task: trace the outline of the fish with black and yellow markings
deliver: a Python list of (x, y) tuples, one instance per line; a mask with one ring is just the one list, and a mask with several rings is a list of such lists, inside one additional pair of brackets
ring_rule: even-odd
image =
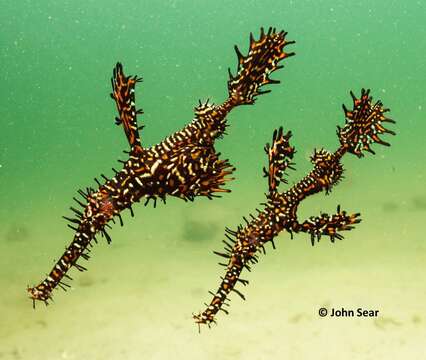
[(133, 216), (132, 204), (145, 200), (146, 205), (151, 199), (155, 204), (157, 199), (165, 201), (168, 195), (191, 201), (198, 196), (212, 198), (229, 191), (223, 187), (230, 177), (235, 168), (225, 159), (221, 159), (214, 146), (216, 140), (224, 135), (227, 125), (226, 116), (234, 108), (240, 105), (253, 104), (257, 96), (270, 91), (264, 90), (262, 86), (278, 82), (269, 78), (271, 73), (282, 67), (281, 61), (295, 53), (285, 51), (284, 47), (295, 42), (287, 40), (285, 31), (277, 32), (271, 28), (265, 33), (262, 28), (259, 40), (250, 35), (249, 53), (245, 56), (235, 47), (238, 58), (237, 71), (235, 75), (230, 74), (228, 85), (228, 98), (220, 105), (204, 102), (195, 107), (195, 117), (187, 126), (166, 138), (160, 144), (147, 148), (143, 147), (139, 131), (142, 127), (137, 125), (137, 116), (144, 112), (135, 108), (135, 87), (142, 79), (135, 76), (126, 76), (120, 63), (115, 66), (112, 79), (112, 97), (116, 104), (119, 116), (115, 119), (117, 124), (122, 126), (130, 147), (127, 161), (122, 161), (123, 167), (111, 178), (102, 175), (103, 181), (96, 180), (97, 190), (90, 187), (79, 191), (81, 198), (74, 198), (77, 204), (77, 208), (72, 207), (73, 217), (66, 217), (75, 233), (72, 241), (45, 279), (38, 285), (27, 289), (34, 306), (37, 299), (47, 304), (52, 297), (52, 290), (59, 287), (65, 290), (70, 286), (64, 279), (70, 279), (69, 270), (74, 267), (82, 272), (87, 269), (77, 261), (81, 258), (88, 259), (91, 245), (97, 241), (96, 236), (105, 237), (109, 244), (111, 240), (106, 230), (117, 218), (122, 225), (121, 212), (128, 208)]
[(396, 134), (383, 126), (387, 123), (395, 123), (392, 119), (386, 117), (385, 114), (389, 109), (384, 108), (381, 101), (373, 102), (368, 90), (362, 89), (360, 99), (351, 92), (353, 107), (350, 111), (343, 105), (346, 122), (343, 128), (338, 127), (337, 132), (340, 145), (334, 153), (323, 149), (315, 150), (311, 158), (313, 169), (302, 179), (286, 191), (278, 191), (279, 183), (286, 183), (285, 172), (293, 167), (294, 147), (290, 145), (291, 132), (284, 133), (282, 127), (273, 133), (272, 145), (266, 144), (265, 149), (269, 162), (268, 168), (264, 168), (264, 174), (268, 179), (269, 190), (266, 195), (266, 199), (262, 209), (256, 209), (257, 214), (248, 219), (244, 217), (245, 225), (239, 225), (236, 230), (225, 229), (225, 252), (215, 252), (224, 262), (219, 263), (227, 269), (216, 292), (211, 292), (212, 299), (203, 312), (193, 315), (196, 324), (209, 324), (216, 322), (216, 315), (220, 310), (228, 314), (228, 296), (233, 291), (245, 300), (245, 296), (235, 287), (239, 283), (245, 287), (249, 282), (240, 277), (243, 270), (250, 270), (252, 265), (258, 262), (259, 254), (265, 253), (265, 245), (269, 243), (275, 248), (274, 239), (279, 233), (285, 230), (293, 237), (294, 233), (304, 232), (310, 235), (312, 245), (323, 236), (328, 236), (331, 241), (343, 239), (341, 232), (351, 230), (360, 220), (359, 213), (349, 214), (338, 206), (336, 213), (331, 215), (324, 213), (301, 222), (297, 218), (298, 205), (307, 197), (324, 191), (328, 194), (341, 179), (344, 170), (340, 160), (347, 152), (360, 157), (364, 156), (363, 152), (367, 151), (374, 154), (371, 145), (375, 143), (390, 146), (380, 136), (384, 134)]

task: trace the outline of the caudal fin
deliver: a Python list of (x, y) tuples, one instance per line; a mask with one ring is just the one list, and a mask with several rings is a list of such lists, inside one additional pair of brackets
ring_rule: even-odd
[(242, 55), (237, 46), (234, 47), (238, 57), (237, 73), (234, 77), (229, 69), (230, 78), (228, 82), (228, 88), (229, 96), (235, 105), (252, 104), (254, 103), (256, 96), (270, 92), (270, 90), (260, 90), (263, 85), (279, 83), (279, 81), (270, 79), (269, 76), (274, 71), (283, 67), (283, 65), (279, 65), (280, 61), (295, 54), (294, 52), (288, 53), (284, 51), (284, 46), (295, 43), (296, 42), (285, 40), (287, 33), (283, 31), (277, 33), (274, 28), (270, 28), (266, 34), (262, 27), (259, 40), (255, 40), (250, 33), (250, 40), (249, 51), (247, 56)]
[(372, 98), (369, 94), (370, 90), (362, 89), (360, 98), (357, 98), (352, 91), (350, 93), (353, 100), (353, 110), (348, 110), (344, 104), (343, 109), (345, 113), (346, 123), (343, 128), (338, 127), (337, 134), (341, 144), (349, 152), (359, 157), (363, 157), (363, 150), (375, 154), (369, 145), (376, 143), (390, 147), (390, 144), (381, 139), (378, 135), (385, 134), (395, 135), (395, 132), (385, 128), (383, 123), (395, 123), (395, 121), (383, 115), (390, 110), (385, 108), (380, 100), (372, 104)]

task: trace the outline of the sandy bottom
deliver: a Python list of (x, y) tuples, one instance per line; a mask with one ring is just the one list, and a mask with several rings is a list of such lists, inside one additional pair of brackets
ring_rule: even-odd
[[(216, 359), (419, 359), (426, 358), (426, 289), (424, 285), (425, 247), (411, 225), (421, 220), (422, 213), (411, 215), (406, 227), (398, 227), (394, 232), (384, 233), (383, 229), (396, 223), (396, 218), (388, 217), (388, 222), (376, 227), (364, 225), (341, 242), (332, 244), (325, 239), (312, 249), (306, 235), (299, 235), (297, 240), (290, 241), (287, 235), (278, 237), (276, 251), (268, 251), (251, 273), (243, 274), (251, 282), (244, 291), (248, 301), (242, 301), (235, 293), (231, 297), (230, 315), (219, 313), (217, 326), (202, 328), (200, 334), (190, 315), (202, 309), (203, 303), (211, 299), (206, 291), (216, 289), (222, 269), (216, 264), (218, 260), (210, 251), (219, 247), (223, 225), (233, 221), (232, 209), (227, 213), (210, 206), (212, 223), (201, 225), (196, 216), (197, 208), (185, 214), (192, 218), (181, 226), (181, 218), (171, 219), (166, 210), (161, 210), (161, 224), (151, 221), (156, 217), (135, 220), (124, 228), (114, 229), (112, 245), (100, 244), (94, 249), (88, 272), (82, 273), (73, 270), (73, 287), (69, 292), (55, 291), (55, 302), (47, 307), (40, 303), (34, 311), (25, 293), (26, 284), (45, 274), (61, 251), (61, 246), (54, 244), (46, 250), (44, 239), (36, 233), (30, 241), (1, 241), (2, 267), (0, 310), (0, 359), (56, 360), (61, 359)], [(380, 310), (378, 317), (321, 318), (318, 314), (319, 307)], [(59, 225), (50, 229), (51, 235), (70, 236)], [(193, 233), (201, 242), (190, 239)], [(144, 225), (144, 236), (139, 235)], [(217, 219), (219, 231), (214, 224)]]

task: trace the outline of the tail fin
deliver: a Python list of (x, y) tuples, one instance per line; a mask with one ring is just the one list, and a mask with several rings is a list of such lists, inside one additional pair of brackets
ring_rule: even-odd
[(382, 140), (378, 135), (387, 133), (393, 135), (396, 133), (387, 129), (381, 124), (386, 122), (391, 123), (395, 123), (395, 121), (384, 116), (384, 113), (390, 110), (382, 107), (384, 106), (380, 100), (373, 105), (372, 98), (369, 94), (370, 90), (362, 89), (360, 99), (356, 98), (352, 91), (350, 93), (353, 100), (353, 110), (348, 110), (343, 104), (343, 109), (345, 113), (346, 123), (343, 128), (338, 127), (337, 133), (342, 147), (351, 153), (359, 157), (363, 156), (363, 150), (376, 154), (369, 146), (373, 143), (378, 143), (386, 146), (390, 146), (390, 144)]
[(253, 35), (250, 33), (250, 40), (249, 51), (247, 56), (242, 55), (237, 46), (234, 47), (238, 57), (237, 73), (234, 77), (229, 69), (229, 77), (228, 86), (229, 97), (234, 101), (235, 105), (249, 104), (253, 104), (256, 96), (269, 92), (271, 90), (262, 91), (261, 86), (268, 84), (280, 83), (279, 81), (270, 79), (268, 75), (284, 66), (278, 64), (280, 61), (295, 54), (296, 53), (287, 53), (282, 49), (287, 45), (295, 43), (294, 41), (287, 41), (284, 37), (288, 34), (283, 31), (276, 33), (275, 28), (269, 28), (268, 32), (265, 34), (262, 27), (259, 40), (254, 40)]

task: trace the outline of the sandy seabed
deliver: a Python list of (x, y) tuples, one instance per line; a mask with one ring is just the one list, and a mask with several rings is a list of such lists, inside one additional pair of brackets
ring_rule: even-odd
[[(67, 293), (55, 291), (54, 303), (47, 307), (39, 303), (34, 311), (25, 293), (25, 285), (38, 274), (44, 275), (58, 251), (58, 245), (32, 255), (27, 241), (0, 242), (0, 250), (6, 260), (1, 280), (0, 315), (0, 359), (58, 360), (63, 359), (310, 359), (426, 359), (426, 291), (423, 280), (425, 257), (420, 235), (413, 230), (400, 229), (395, 233), (384, 234), (365, 225), (347, 235), (343, 241), (331, 244), (326, 238), (312, 248), (307, 235), (299, 235), (297, 240), (289, 241), (287, 234), (277, 238), (277, 251), (268, 250), (251, 272), (243, 275), (251, 282), (243, 291), (247, 298), (245, 302), (232, 293), (229, 314), (219, 313), (217, 327), (197, 329), (190, 315), (202, 309), (203, 303), (211, 300), (207, 292), (217, 288), (222, 270), (211, 250), (218, 249), (222, 231), (211, 228), (212, 238), (199, 243), (169, 238), (169, 229), (157, 230), (158, 239), (146, 234), (140, 241), (134, 241), (141, 226), (136, 223), (114, 233), (113, 245), (100, 244), (94, 249), (88, 272), (82, 273), (73, 270), (72, 289)], [(317, 313), (322, 308), (379, 310), (378, 317), (322, 318)], [(411, 223), (418, 222), (422, 214), (411, 214)], [(153, 228), (146, 227), (146, 233), (155, 233)], [(190, 228), (196, 231), (197, 223), (190, 223)], [(409, 239), (414, 246), (404, 249)], [(220, 228), (226, 222), (219, 218)]]
[[(206, 254), (202, 247), (185, 244), (157, 257), (153, 255), (164, 250), (161, 245), (142, 256), (129, 244), (112, 248), (100, 245), (90, 264), (90, 271), (82, 274), (74, 273), (73, 289), (68, 293), (55, 292), (55, 303), (47, 307), (39, 303), (35, 312), (25, 297), (25, 277), (30, 276), (31, 269), (23, 270), (11, 279), (3, 278), (1, 304), (0, 359), (185, 359), (328, 359), (332, 358), (361, 359), (422, 359), (425, 353), (426, 317), (426, 292), (417, 274), (423, 273), (422, 260), (414, 254), (395, 261), (397, 254), (382, 255), (381, 263), (360, 257), (359, 262), (354, 260), (355, 239), (335, 244), (321, 243), (313, 252), (307, 242), (287, 241), (261, 259), (255, 270), (245, 276), (251, 281), (244, 292), (248, 298), (245, 302), (233, 294), (229, 315), (219, 314), (217, 327), (202, 328), (200, 335), (191, 318), (191, 313), (201, 309), (202, 303), (209, 300), (207, 291), (216, 287), (221, 269), (217, 266), (214, 255)], [(379, 316), (371, 318), (321, 318), (318, 314), (319, 307), (353, 309), (362, 308), (379, 310)], [(297, 259), (291, 254), (300, 252), (303, 248), (307, 255)], [(16, 253), (23, 244), (14, 244)]]

